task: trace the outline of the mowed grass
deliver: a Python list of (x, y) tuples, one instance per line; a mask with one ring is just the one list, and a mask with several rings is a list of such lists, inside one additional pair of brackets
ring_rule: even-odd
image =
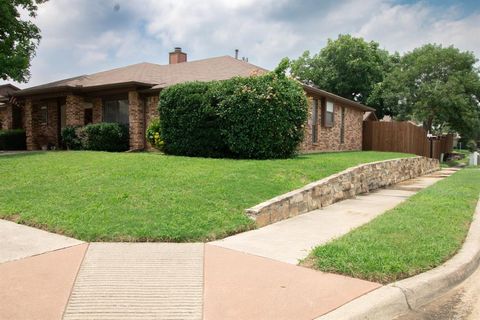
[(418, 274), (440, 265), (454, 255), (460, 248), (468, 232), (480, 193), (480, 169), (464, 169), (420, 192), (398, 206), (367, 224), (336, 240), (314, 249), (304, 264), (323, 271), (337, 273), (383, 283), (388, 283)]
[(244, 210), (261, 202), (352, 166), (373, 161), (409, 156), (404, 154), (372, 152), (354, 152), (305, 155), (285, 160), (243, 160), (192, 158), (169, 156), (151, 153), (126, 153), (74, 152), (61, 152), (34, 153), (0, 157), (0, 217), (63, 234), (87, 241), (203, 241), (224, 237), (253, 227), (251, 220), (244, 214)]

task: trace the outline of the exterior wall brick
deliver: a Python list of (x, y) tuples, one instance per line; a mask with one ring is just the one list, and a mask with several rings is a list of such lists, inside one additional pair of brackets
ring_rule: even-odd
[[(325, 151), (344, 151), (361, 150), (362, 146), (362, 133), (363, 111), (334, 102), (334, 120), (333, 127), (329, 128), (323, 126), (322, 123), (323, 119), (322, 118), (321, 106), (319, 104), (317, 124), (318, 138), (316, 143), (313, 143), (312, 131), (312, 123), (313, 103), (314, 97), (310, 96), (307, 96), (308, 106), (308, 119), (306, 124), (304, 141), (300, 144), (300, 151), (306, 152)], [(340, 139), (341, 125), (341, 111), (343, 106), (345, 109), (344, 136), (344, 143), (341, 143)]]
[(35, 139), (34, 133), (33, 130), (33, 107), (31, 99), (27, 99), (25, 103), (24, 110), (24, 126), (26, 134), (26, 144), (27, 150), (36, 150)]
[(92, 99), (93, 111), (92, 109), (93, 115), (93, 123), (98, 123), (102, 122), (103, 118), (103, 103), (101, 98), (97, 97)]
[(141, 100), (137, 91), (131, 91), (128, 93), (129, 107), (129, 123), (130, 145), (130, 149), (134, 150), (141, 149), (145, 149), (145, 127), (144, 125), (145, 123), (143, 105), (143, 101)]
[(12, 129), (13, 125), (13, 121), (12, 104), (8, 103), (2, 107), (0, 107), (0, 129), (7, 130)]
[(309, 184), (301, 188), (266, 201), (252, 208), (246, 210), (247, 215), (254, 220), (259, 227), (327, 206), (344, 199), (351, 198), (358, 194), (364, 193), (423, 175), (440, 169), (439, 160), (422, 157), (412, 157), (382, 161), (365, 164), (350, 168), (339, 173)]
[(66, 107), (65, 111), (66, 117), (66, 126), (80, 126), (84, 125), (84, 101), (83, 97), (76, 95), (67, 95), (66, 100)]
[[(26, 119), (25, 124), (26, 126), (30, 123), (32, 135), (31, 146), (32, 150), (40, 149), (44, 146), (50, 147), (54, 146), (58, 148), (59, 146), (59, 138), (58, 127), (59, 117), (57, 101), (55, 100), (50, 100), (31, 104), (31, 120)], [(42, 119), (42, 113), (46, 110), (41, 108), (46, 108), (47, 114), (46, 123)], [(28, 142), (29, 138), (27, 132), (27, 150), (28, 148)], [(26, 111), (26, 117), (27, 119), (27, 109)]]

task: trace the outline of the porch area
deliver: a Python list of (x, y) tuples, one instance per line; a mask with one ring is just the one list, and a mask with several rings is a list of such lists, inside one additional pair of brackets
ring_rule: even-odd
[(148, 147), (145, 137), (145, 130), (152, 118), (158, 115), (158, 94), (145, 95), (136, 90), (131, 90), (110, 95), (78, 94), (69, 94), (53, 97), (40, 97), (36, 98), (28, 97), (24, 100), (23, 113), (23, 126), (25, 130), (27, 150), (50, 150), (63, 148), (61, 133), (64, 127), (75, 127), (104, 122), (113, 122), (128, 125), (129, 129), (129, 140), (130, 150), (142, 150)]

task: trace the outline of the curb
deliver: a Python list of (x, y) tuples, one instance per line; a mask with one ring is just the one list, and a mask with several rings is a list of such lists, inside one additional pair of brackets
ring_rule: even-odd
[(452, 258), (442, 265), (424, 273), (384, 286), (350, 302), (327, 314), (320, 316), (315, 320), (335, 320), (340, 319), (344, 320), (377, 319), (392, 319), (416, 309), (436, 299), (462, 282), (472, 274), (479, 265), (480, 261), (480, 199), (477, 204), (471, 225), (465, 241), (459, 252)]

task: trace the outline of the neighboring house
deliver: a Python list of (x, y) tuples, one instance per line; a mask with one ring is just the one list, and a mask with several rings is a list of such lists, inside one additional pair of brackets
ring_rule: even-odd
[[(149, 63), (142, 63), (97, 73), (58, 81), (17, 91), (12, 93), (23, 110), (23, 126), (26, 132), (28, 150), (35, 150), (47, 145), (60, 147), (61, 143), (61, 129), (66, 126), (81, 126), (89, 123), (116, 122), (129, 125), (130, 145), (131, 150), (141, 150), (149, 147), (145, 139), (145, 130), (152, 119), (158, 115), (159, 92), (168, 86), (189, 81), (225, 80), (237, 76), (248, 76), (268, 71), (250, 63), (227, 56), (187, 62), (187, 55), (178, 47), (169, 55), (169, 65), (161, 65)], [(305, 139), (301, 146), (301, 151), (360, 150), (362, 145), (362, 125), (363, 113), (374, 109), (310, 86), (305, 85), (304, 89), (308, 98), (310, 110)]]

